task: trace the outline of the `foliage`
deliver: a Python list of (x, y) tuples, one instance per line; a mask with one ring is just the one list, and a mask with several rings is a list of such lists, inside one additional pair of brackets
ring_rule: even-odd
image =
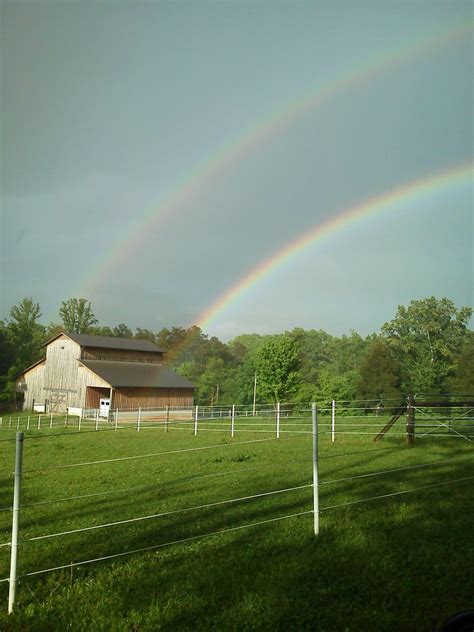
[(357, 397), (368, 401), (381, 400), (394, 400), (394, 404), (398, 403), (402, 398), (402, 392), (401, 388), (402, 380), (401, 368), (398, 364), (392, 357), (384, 340), (380, 339), (374, 339), (361, 363), (357, 380)]
[(156, 340), (156, 337), (154, 333), (148, 329), (137, 328), (136, 331), (134, 338), (137, 339), (147, 340), (155, 344)]
[(474, 333), (469, 331), (469, 334), (465, 341), (457, 360), (453, 376), (449, 383), (449, 390), (456, 394), (474, 394)]
[(172, 353), (178, 350), (178, 347), (185, 341), (187, 333), (183, 327), (172, 327), (171, 329), (163, 328), (158, 333), (156, 337), (156, 343), (159, 348)]
[(260, 394), (274, 402), (284, 401), (296, 393), (300, 380), (298, 371), (300, 367), (299, 347), (289, 335), (274, 336), (263, 344), (257, 355), (257, 387)]
[(113, 336), (123, 338), (131, 338), (133, 335), (132, 331), (126, 324), (122, 323), (120, 323), (120, 324), (114, 327), (113, 330)]
[(32, 298), (23, 298), (19, 304), (12, 307), (10, 311), (10, 317), (7, 328), (7, 336), (14, 354), (14, 363), (15, 371), (19, 372), (36, 361), (41, 357), (45, 331), (44, 327), (37, 322), (41, 315), (40, 307), (38, 303), (34, 303)]
[(382, 326), (382, 332), (393, 355), (403, 366), (408, 375), (407, 387), (415, 392), (433, 393), (442, 391), (447, 378), (451, 376), (454, 370), (455, 360), (468, 333), (467, 325), (473, 310), (467, 307), (456, 308), (452, 301), (445, 298), (439, 299), (431, 297), (426, 299), (412, 301), (408, 307), (399, 306), (395, 318)]
[(99, 323), (93, 313), (90, 301), (83, 298), (73, 298), (62, 302), (59, 312), (62, 319), (65, 330), (74, 333), (82, 334), (89, 333), (92, 326)]

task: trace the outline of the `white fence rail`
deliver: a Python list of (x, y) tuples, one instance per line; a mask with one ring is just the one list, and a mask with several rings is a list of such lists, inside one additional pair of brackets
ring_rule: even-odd
[[(101, 417), (99, 409), (82, 409), (80, 416), (53, 414), (17, 414), (0, 417), (0, 430), (44, 431), (64, 427), (69, 431), (102, 430), (117, 430), (133, 427), (138, 431), (152, 429), (176, 430), (183, 431), (188, 429), (195, 434), (203, 431), (228, 432), (232, 437), (243, 432), (274, 433), (277, 437), (290, 433), (311, 433), (311, 408), (310, 404), (279, 403), (254, 406), (231, 404), (233, 405), (175, 407), (169, 406), (148, 408), (112, 409), (106, 417)], [(413, 426), (408, 428), (408, 409), (393, 402), (346, 402), (333, 400), (318, 406), (321, 432), (330, 433), (333, 442), (350, 435), (363, 435), (384, 436), (385, 432), (381, 432), (387, 418), (395, 410), (402, 410), (399, 419), (386, 432), (390, 436), (410, 435), (416, 438), (449, 436), (470, 441), (474, 438), (474, 406), (459, 406), (454, 403), (447, 410), (426, 408), (414, 403), (411, 408)]]

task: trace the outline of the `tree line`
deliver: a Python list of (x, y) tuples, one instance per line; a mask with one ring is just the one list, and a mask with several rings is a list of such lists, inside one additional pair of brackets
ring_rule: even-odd
[(197, 326), (163, 328), (157, 332), (142, 328), (132, 329), (123, 322), (113, 327), (100, 325), (88, 300), (75, 297), (62, 302), (59, 312), (61, 323), (40, 324), (41, 308), (32, 298), (25, 298), (11, 308), (8, 319), (0, 322), (0, 402), (5, 407), (13, 404), (16, 378), (23, 370), (44, 356), (44, 343), (62, 331), (150, 340), (166, 352), (166, 364), (196, 384), (195, 402), (200, 405), (251, 404), (255, 394), (257, 403), (284, 401), (302, 402), (339, 400), (392, 401), (395, 406), (411, 393), (441, 394), (445, 393), (474, 394), (474, 332), (468, 328), (473, 309), (466, 307), (457, 307), (450, 299), (430, 297), (412, 301), (407, 307), (399, 306), (393, 319), (382, 325), (380, 331), (364, 337), (353, 331), (348, 335), (334, 336), (322, 330), (296, 328), (278, 335), (241, 334), (225, 344), (214, 336), (210, 337)]

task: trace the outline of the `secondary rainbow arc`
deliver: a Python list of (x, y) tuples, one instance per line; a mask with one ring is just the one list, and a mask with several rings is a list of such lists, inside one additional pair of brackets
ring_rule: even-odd
[(286, 105), (275, 110), (236, 138), (220, 147), (218, 151), (195, 165), (187, 176), (178, 182), (176, 186), (162, 199), (161, 203), (139, 214), (134, 226), (113, 242), (103, 253), (88, 272), (86, 280), (80, 282), (76, 295), (91, 295), (100, 287), (116, 268), (123, 264), (135, 253), (151, 232), (157, 228), (181, 209), (209, 182), (232, 164), (245, 156), (250, 151), (265, 140), (288, 126), (299, 117), (308, 111), (335, 97), (355, 84), (369, 79), (387, 70), (398, 66), (418, 56), (434, 53), (451, 43), (460, 41), (472, 32), (472, 28), (462, 20), (448, 28), (404, 45), (383, 54), (378, 54), (362, 62), (356, 62), (320, 86)]

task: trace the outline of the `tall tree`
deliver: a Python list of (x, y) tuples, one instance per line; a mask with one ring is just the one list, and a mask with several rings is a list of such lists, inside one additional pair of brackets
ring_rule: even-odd
[(402, 377), (401, 368), (396, 361), (392, 358), (385, 342), (380, 339), (374, 339), (360, 365), (358, 378), (356, 384), (358, 397), (367, 401), (374, 400), (393, 400), (394, 406), (401, 401), (402, 395), (401, 385), (402, 383)]
[(32, 298), (28, 297), (21, 300), (19, 304), (12, 307), (10, 311), (10, 317), (7, 328), (7, 333), (9, 341), (13, 350), (15, 359), (14, 366), (14, 370), (19, 372), (37, 360), (41, 357), (42, 344), (44, 343), (45, 331), (44, 327), (37, 322), (41, 315), (40, 307), (38, 303), (33, 302)]
[(59, 312), (62, 319), (65, 330), (74, 333), (82, 334), (89, 333), (91, 327), (99, 322), (98, 321), (93, 313), (90, 301), (83, 298), (72, 298), (66, 301), (63, 301)]
[(441, 392), (446, 380), (454, 371), (455, 360), (469, 332), (467, 325), (473, 310), (467, 307), (456, 308), (453, 302), (445, 298), (439, 299), (431, 297), (425, 299), (412, 301), (408, 307), (399, 306), (395, 318), (382, 326), (382, 333), (395, 358), (401, 363), (408, 375), (408, 387), (416, 392)]
[(259, 350), (257, 356), (257, 374), (258, 390), (260, 394), (269, 398), (274, 402), (282, 401), (294, 395), (297, 390), (300, 380), (298, 372), (300, 365), (300, 351), (295, 341), (289, 335), (280, 335), (269, 339)]

